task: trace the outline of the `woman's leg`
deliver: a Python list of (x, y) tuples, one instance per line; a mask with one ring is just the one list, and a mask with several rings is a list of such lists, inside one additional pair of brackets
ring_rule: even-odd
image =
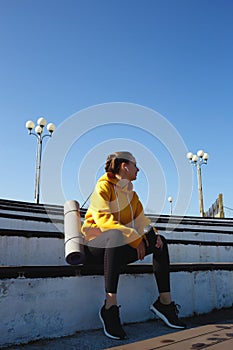
[(153, 269), (157, 284), (160, 295), (160, 301), (164, 304), (171, 304), (170, 283), (170, 262), (167, 242), (165, 238), (161, 235), (160, 237), (163, 243), (162, 248), (157, 248), (155, 247), (158, 236), (154, 233), (153, 229), (147, 233), (146, 237), (149, 244), (146, 250), (146, 255), (153, 253)]
[[(152, 229), (146, 235), (147, 240), (145, 241), (146, 255), (153, 254), (153, 269), (157, 284), (160, 296), (159, 299), (149, 308), (167, 324), (171, 327), (178, 328), (185, 328), (185, 326), (178, 318), (175, 304), (171, 300), (170, 289), (169, 254), (166, 240), (162, 235), (161, 237), (163, 244), (162, 248), (157, 248), (156, 245), (158, 237)], [(117, 298), (116, 300), (118, 282), (121, 268), (130, 263), (132, 263), (138, 260), (137, 250), (128, 245), (118, 245), (114, 243), (114, 238), (118, 243), (122, 236), (120, 231), (115, 231), (112, 238), (108, 237), (105, 248), (94, 248), (93, 253), (98, 255), (99, 259), (99, 251), (101, 254), (101, 260), (104, 264), (104, 268), (105, 284), (107, 305), (104, 307), (111, 310), (111, 306), (117, 306)], [(104, 312), (102, 307), (102, 312)]]
[[(136, 248), (135, 249), (128, 245), (120, 245), (123, 241), (121, 232), (118, 230), (112, 230), (106, 232), (102, 235), (91, 241), (91, 245), (87, 246), (89, 252), (87, 255), (87, 263), (90, 262), (95, 263), (104, 264), (105, 289), (109, 296), (107, 300), (112, 299), (112, 302), (116, 303), (116, 295), (121, 268), (128, 264), (138, 260)], [(159, 292), (161, 296), (161, 302), (166, 303), (170, 303), (170, 292), (169, 255), (166, 240), (163, 236), (160, 236), (163, 242), (163, 248), (156, 248), (157, 236), (152, 229), (146, 235), (148, 243), (148, 247), (146, 244), (146, 255), (153, 254), (153, 269)]]
[[(170, 286), (170, 278), (169, 265), (170, 265), (168, 248), (166, 240), (163, 236), (160, 236), (163, 244), (161, 248), (156, 247), (158, 237), (152, 229), (146, 235), (145, 245), (146, 247), (146, 255), (153, 253), (153, 266), (154, 274), (156, 279), (159, 292), (159, 298), (150, 306), (150, 310), (154, 313), (166, 323), (169, 327), (182, 329), (186, 327), (184, 323), (178, 318), (178, 311), (177, 307), (175, 303), (171, 301)], [(137, 260), (137, 251), (135, 255), (136, 250), (128, 246), (128, 253), (123, 255), (127, 257), (126, 264)]]
[(105, 306), (107, 310), (113, 305), (117, 305), (117, 290), (119, 278), (121, 267), (121, 249), (124, 242), (123, 237), (121, 231), (117, 230), (109, 230), (104, 233), (100, 236), (96, 238), (92, 241), (86, 246), (87, 260), (87, 264), (104, 264), (104, 273), (105, 285), (106, 299)]
[(168, 248), (166, 240), (163, 236), (160, 236), (162, 240), (163, 244), (161, 249), (159, 248), (154, 249), (154, 243), (156, 243), (157, 237), (152, 229), (148, 232), (146, 236), (149, 243), (147, 251), (150, 255), (151, 249), (153, 254), (153, 266), (156, 279), (160, 295), (158, 299), (150, 306), (150, 310), (165, 322), (169, 327), (182, 329), (187, 327), (178, 317), (178, 310), (176, 304), (171, 300), (170, 287), (170, 275), (169, 268), (170, 262)]
[[(162, 240), (163, 244), (163, 248), (156, 248), (157, 236), (152, 228), (146, 235), (147, 244), (145, 240), (146, 251), (146, 255), (153, 254), (153, 269), (158, 288), (161, 298), (164, 303), (169, 303), (171, 298), (170, 297), (170, 273), (169, 268), (170, 262), (168, 248), (166, 240), (163, 236), (160, 236)], [(132, 263), (138, 260), (137, 250), (128, 245), (124, 246), (120, 248), (119, 256), (121, 256), (121, 264), (124, 266), (130, 263)]]
[(119, 312), (119, 308), (117, 305), (117, 290), (118, 282), (120, 271), (120, 261), (118, 256), (119, 250), (123, 243), (122, 236), (121, 232), (117, 230), (112, 230), (107, 232), (106, 232), (92, 241), (86, 248), (88, 260), (93, 263), (95, 261), (104, 264), (104, 271), (105, 283), (106, 297), (104, 305), (100, 308), (99, 315), (100, 319), (103, 325), (105, 335), (111, 338), (118, 339), (124, 339), (126, 336), (125, 332), (122, 327), (121, 324)]

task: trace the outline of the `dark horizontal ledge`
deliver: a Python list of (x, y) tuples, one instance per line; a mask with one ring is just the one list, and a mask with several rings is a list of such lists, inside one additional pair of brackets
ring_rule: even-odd
[(57, 238), (64, 239), (64, 235), (63, 232), (57, 231), (43, 231), (27, 230), (7, 229), (0, 229), (0, 236), (18, 237), (33, 238)]
[[(0, 266), (0, 279), (25, 278), (59, 278), (77, 276), (88, 276), (103, 275), (103, 266), (101, 265), (95, 266), (89, 265), (80, 265), (72, 266), (69, 265), (65, 266)], [(178, 264), (170, 264), (170, 272), (179, 272), (184, 271), (188, 272), (201, 271), (207, 271), (222, 270), (233, 271), (233, 263), (182, 263)], [(126, 268), (122, 269), (121, 274), (153, 274), (153, 269), (151, 264), (132, 264), (126, 266)]]
[(233, 218), (220, 218), (210, 217), (190, 216), (186, 216), (172, 215), (172, 216), (164, 214), (159, 215), (155, 214), (151, 214), (147, 213), (146, 216), (149, 217), (152, 222), (155, 222), (167, 224), (172, 224), (176, 225), (179, 224), (188, 225), (215, 226), (228, 226), (232, 227), (233, 225)]
[[(60, 205), (46, 204), (39, 204), (28, 202), (16, 201), (10, 200), (0, 199), (0, 216), (4, 216), (8, 214), (4, 212), (6, 211), (11, 211), (13, 215), (18, 213), (18, 216), (30, 216), (26, 214), (38, 214), (46, 216), (52, 215), (56, 216), (56, 215), (60, 216), (64, 214), (64, 206)], [(80, 213), (83, 218), (86, 212), (88, 210), (84, 208), (80, 208)]]
[[(192, 233), (204, 233), (208, 234), (211, 233), (220, 234), (218, 233), (225, 234), (231, 234), (233, 237), (233, 225), (231, 226), (232, 228), (231, 230), (227, 229), (221, 230), (218, 228), (217, 227), (213, 229), (214, 228), (204, 226), (204, 225), (201, 227), (192, 227), (187, 224), (186, 225), (188, 226), (184, 227), (178, 227), (174, 226), (174, 228), (172, 227), (161, 226), (157, 226), (158, 231), (175, 232), (182, 232), (187, 233), (185, 232)], [(193, 226), (195, 225), (194, 223)]]
[[(8, 215), (7, 211), (12, 213), (8, 213), (11, 215), (16, 215), (20, 217), (31, 217), (31, 216), (27, 214), (33, 214), (44, 215), (44, 217), (51, 215), (56, 216), (63, 216), (64, 214), (64, 207), (62, 206), (49, 205), (41, 204), (27, 203), (19, 205), (7, 204), (6, 203), (2, 204), (0, 199), (0, 216), (4, 217)], [(82, 208), (80, 211), (81, 217), (84, 217), (87, 210)]]
[(233, 241), (231, 242), (213, 241), (206, 241), (194, 240), (176, 239), (167, 239), (167, 243), (170, 244), (175, 244), (190, 245), (207, 246), (221, 246), (228, 247), (233, 246)]
[(46, 215), (44, 216), (39, 216), (23, 214), (17, 214), (0, 212), (0, 218), (7, 218), (15, 220), (26, 221), (35, 221), (39, 222), (64, 223), (64, 218), (62, 218), (62, 219), (58, 217), (56, 218), (54, 215), (53, 219)]
[(59, 213), (63, 213), (63, 207), (62, 205), (44, 204), (39, 204), (30, 202), (16, 201), (14, 200), (0, 199), (0, 210), (22, 211), (34, 212), (43, 213), (50, 211), (49, 212)]

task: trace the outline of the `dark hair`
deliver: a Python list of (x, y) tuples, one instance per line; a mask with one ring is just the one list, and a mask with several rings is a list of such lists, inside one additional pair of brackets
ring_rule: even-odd
[(106, 160), (105, 166), (105, 170), (106, 172), (110, 172), (114, 174), (118, 174), (122, 163), (127, 163), (127, 164), (134, 158), (132, 154), (130, 152), (124, 151), (119, 151), (121, 152), (116, 152), (109, 155), (108, 156)]

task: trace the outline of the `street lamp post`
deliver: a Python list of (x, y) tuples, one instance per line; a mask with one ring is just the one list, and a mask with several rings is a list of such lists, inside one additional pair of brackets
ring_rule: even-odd
[(172, 215), (172, 205), (173, 199), (170, 195), (168, 198), (168, 202), (170, 203), (170, 215)]
[(200, 213), (202, 217), (206, 217), (205, 216), (203, 201), (202, 182), (201, 167), (203, 164), (207, 164), (207, 163), (209, 156), (207, 152), (206, 154), (203, 150), (199, 150), (196, 155), (191, 152), (188, 152), (187, 155), (188, 160), (189, 158), (190, 163), (194, 164), (195, 167), (196, 165), (197, 171), (198, 187), (199, 199)]
[[(34, 197), (35, 203), (39, 204), (40, 192), (40, 178), (41, 164), (42, 146), (42, 142), (45, 137), (51, 137), (55, 129), (55, 125), (53, 123), (49, 123), (48, 125), (45, 118), (42, 117), (37, 120), (37, 124), (36, 128), (34, 122), (30, 120), (26, 122), (26, 127), (28, 130), (28, 134), (36, 136), (37, 140), (36, 164), (35, 187)], [(46, 123), (49, 134), (43, 134)], [(34, 128), (35, 132), (31, 132)]]

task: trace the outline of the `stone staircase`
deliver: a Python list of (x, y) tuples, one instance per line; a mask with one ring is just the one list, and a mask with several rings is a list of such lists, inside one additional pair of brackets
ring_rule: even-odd
[[(100, 267), (88, 266), (68, 266), (64, 258), (64, 219), (62, 206), (29, 203), (0, 199), (0, 306), (1, 314), (0, 337), (0, 346), (6, 347), (12, 344), (26, 343), (33, 340), (58, 337), (72, 334), (78, 331), (101, 328), (98, 316), (98, 311), (103, 302), (104, 294), (102, 271)], [(233, 219), (214, 219), (194, 217), (183, 217), (163, 215), (148, 215), (159, 230), (168, 240), (171, 260), (171, 281), (173, 298), (182, 306), (181, 317), (210, 312), (214, 309), (219, 309), (232, 306), (233, 302)], [(126, 323), (145, 321), (153, 317), (148, 310), (151, 302), (157, 297), (151, 264), (150, 256), (142, 263), (137, 263), (130, 265), (122, 272), (119, 288), (119, 303), (125, 306), (122, 310), (122, 320)], [(84, 216), (85, 210), (80, 215)]]

